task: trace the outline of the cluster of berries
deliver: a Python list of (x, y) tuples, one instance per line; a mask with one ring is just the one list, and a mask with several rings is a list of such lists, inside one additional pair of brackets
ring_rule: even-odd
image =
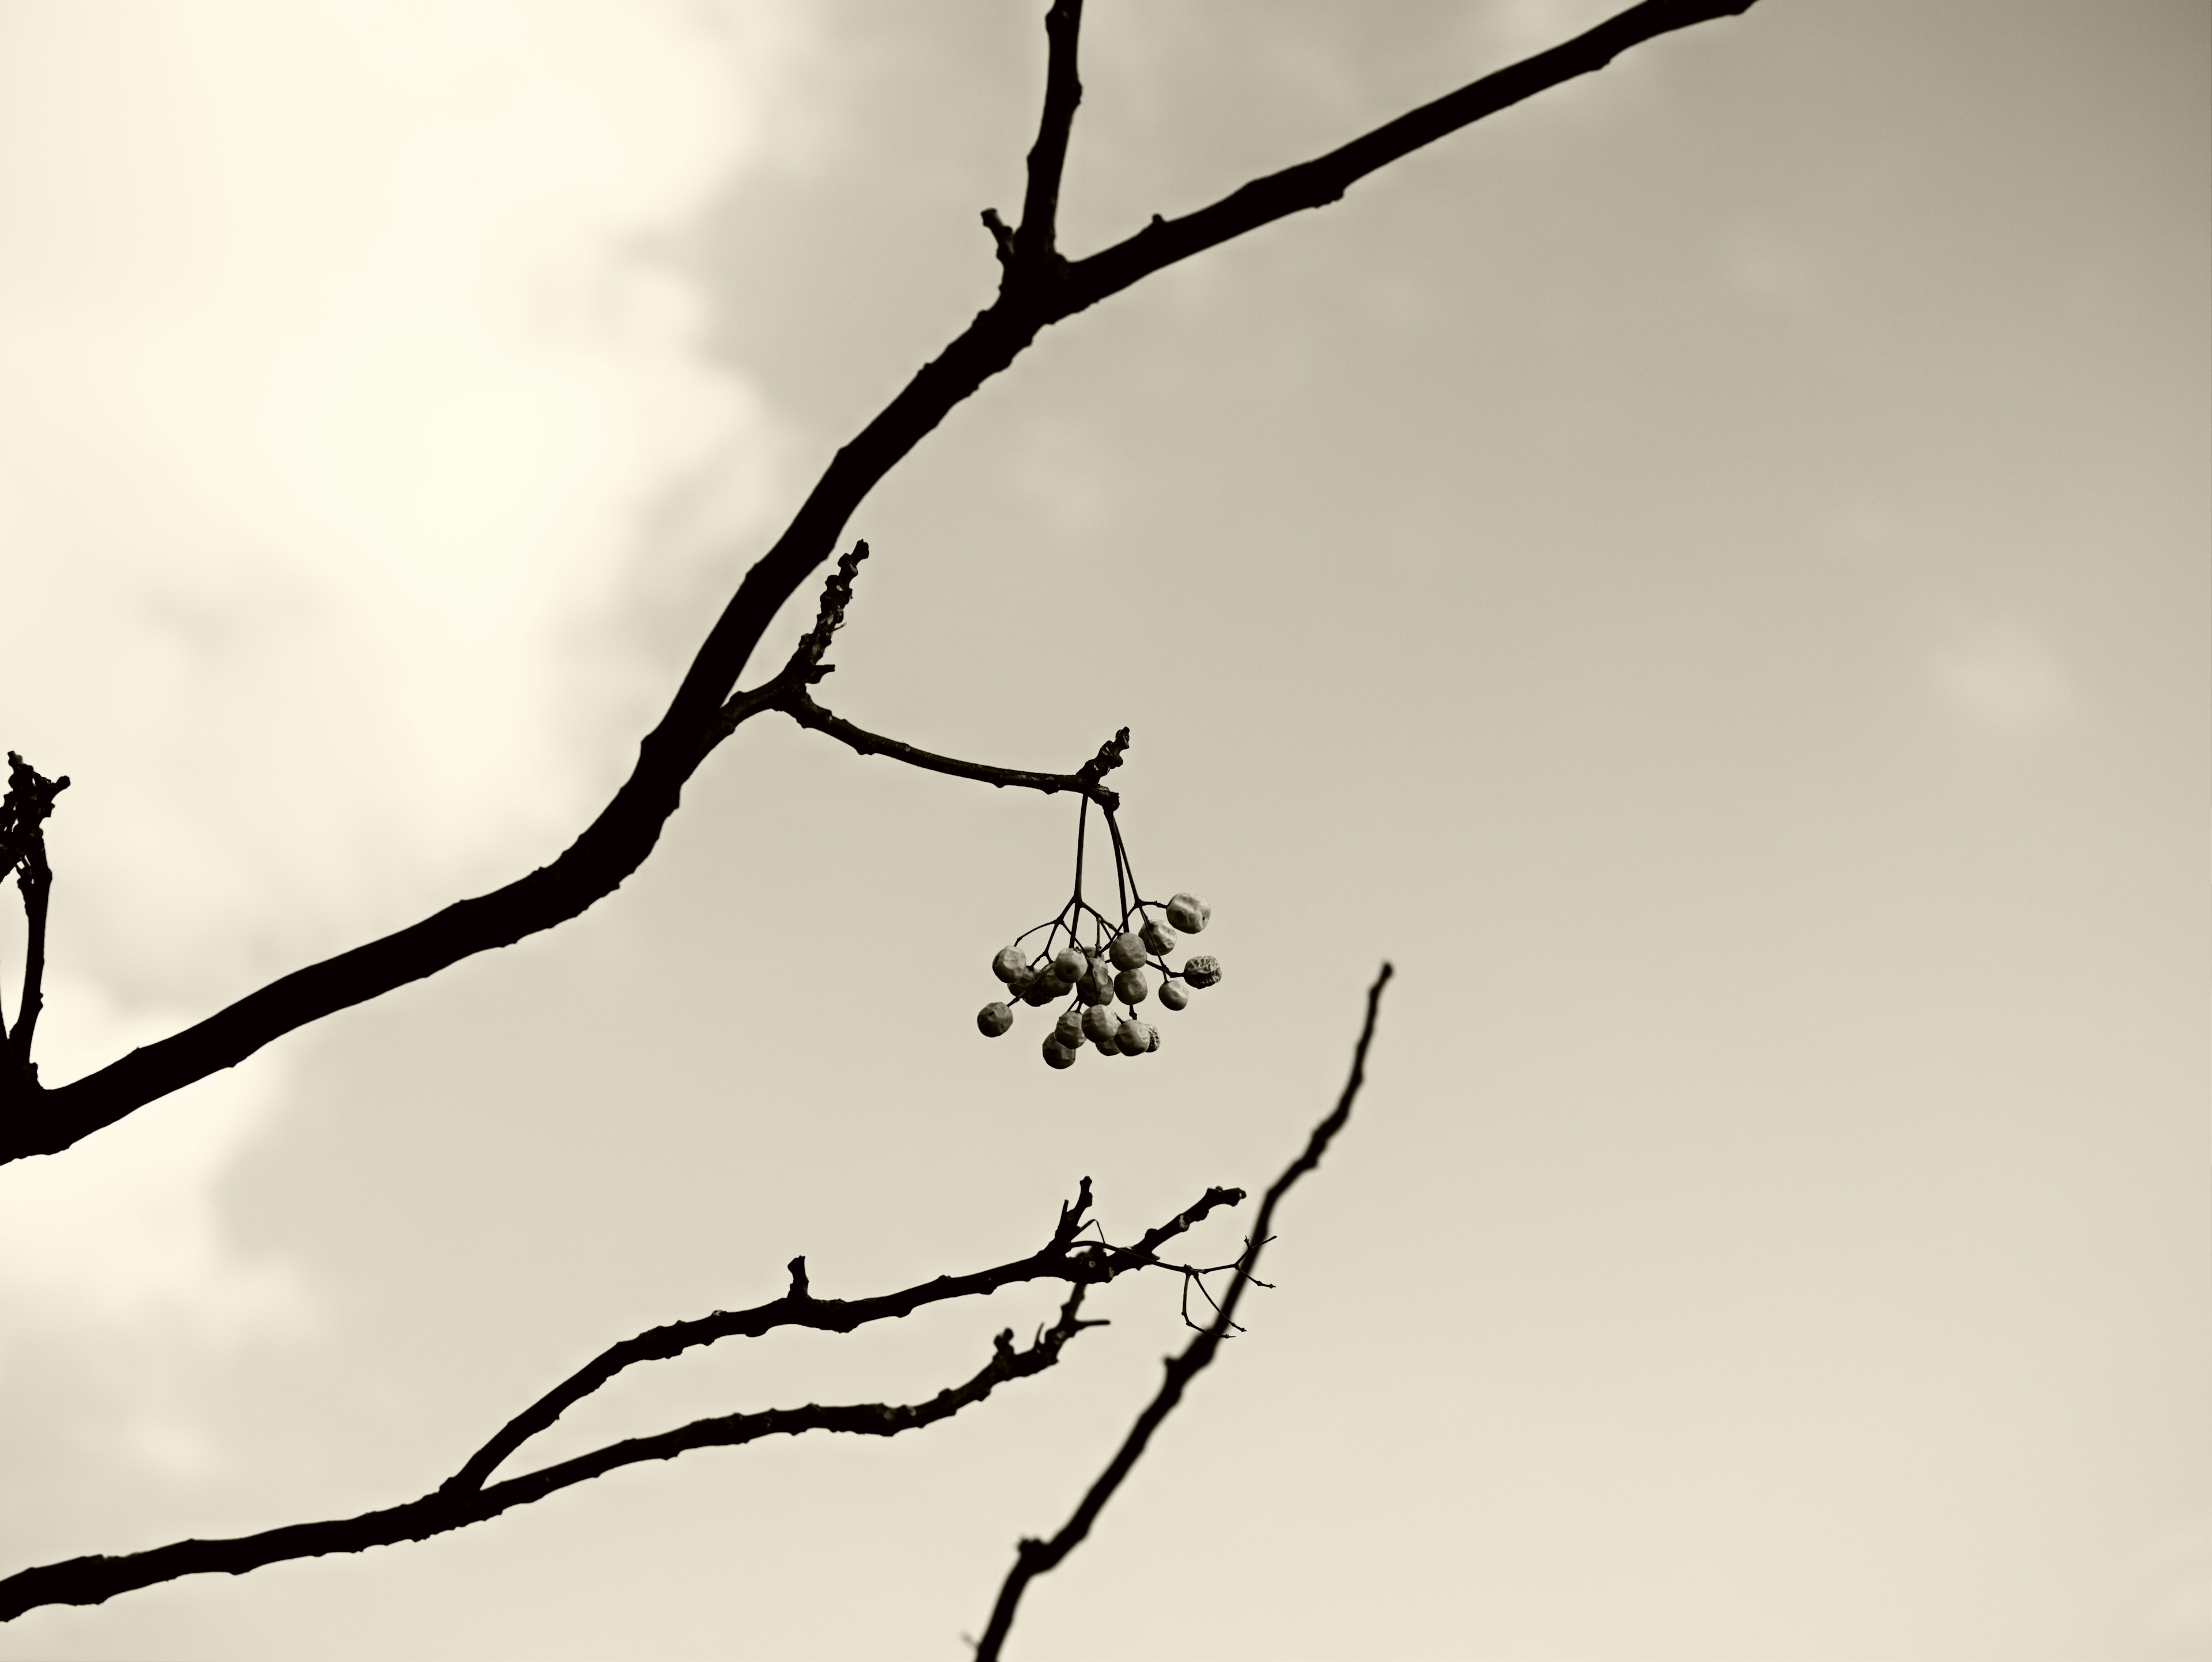
[[(1018, 941), (998, 952), (992, 962), (993, 974), (1006, 985), (1012, 1001), (988, 1002), (976, 1017), (978, 1027), (988, 1038), (1005, 1035), (1013, 1025), (1012, 1001), (1040, 1008), (1074, 995), (1042, 1045), (1044, 1061), (1056, 1069), (1070, 1067), (1086, 1042), (1105, 1056), (1147, 1054), (1160, 1048), (1159, 1030), (1136, 1013), (1154, 992), (1148, 970), (1159, 974), (1158, 1000), (1169, 1010), (1184, 1009), (1191, 990), (1210, 988), (1222, 978), (1219, 963), (1209, 954), (1191, 957), (1178, 971), (1164, 961), (1178, 946), (1179, 935), (1204, 930), (1211, 910), (1194, 896), (1178, 892), (1164, 907), (1139, 899), (1127, 910), (1118, 928), (1077, 898), (1054, 920), (1026, 933), (1022, 941), (1043, 930), (1043, 948), (1032, 953)], [(1079, 938), (1088, 913), (1091, 945)], [(1149, 916), (1147, 907), (1164, 912), (1164, 918)]]

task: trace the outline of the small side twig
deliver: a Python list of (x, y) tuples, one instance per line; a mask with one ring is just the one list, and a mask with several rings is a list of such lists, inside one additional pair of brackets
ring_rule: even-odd
[(1131, 740), (1124, 727), (1074, 774), (1054, 774), (999, 767), (932, 752), (863, 728), (835, 715), (815, 700), (810, 691), (836, 667), (823, 661), (836, 632), (843, 628), (859, 563), (869, 557), (869, 546), (863, 539), (839, 560), (825, 585), (815, 625), (800, 641), (778, 675), (760, 687), (732, 695), (723, 705), (710, 742), (718, 743), (744, 721), (769, 710), (781, 710), (804, 728), (825, 734), (862, 755), (881, 755), (917, 768), (1004, 788), (1012, 786), (1046, 793), (1075, 792), (1112, 811), (1121, 804), (1118, 794), (1103, 786), (1104, 774), (1121, 765)]
[(1078, 72), (1079, 40), (1082, 18), (1082, 0), (1054, 0), (1044, 22), (1048, 43), (1048, 70), (1037, 137), (1028, 154), (1026, 187), (1020, 225), (1013, 234), (1008, 277), (1047, 271), (1061, 261), (1056, 248), (1056, 215), (1071, 130), (1083, 94)]
[(1191, 1379), (1212, 1362), (1224, 1338), (1235, 1328), (1234, 1314), (1269, 1236), (1268, 1227), (1276, 1205), (1300, 1177), (1314, 1169), (1347, 1118), (1360, 1087), (1383, 989), (1394, 971), (1386, 961), (1368, 994), (1365, 1017), (1348, 1080), (1334, 1111), (1311, 1132), (1305, 1148), (1270, 1185), (1254, 1224), (1253, 1242), (1242, 1258), (1214, 1321), (1177, 1356), (1165, 1361), (1166, 1377), (1155, 1397), (1140, 1415), (1103, 1473), (1095, 1481), (1066, 1525), (1050, 1540), (1022, 1539), (976, 1651), (977, 1662), (998, 1662), (1020, 1598), (1030, 1580), (1056, 1568), (1087, 1536), (1094, 1521), (1143, 1453), (1152, 1434), (1180, 1401)]
[(0, 1099), (20, 1087), (36, 1089), (36, 1075), (31, 1050), (42, 1003), (46, 937), (52, 874), (45, 845), (44, 823), (53, 811), (55, 798), (71, 783), (68, 776), (49, 780), (13, 751), (9, 751), (9, 788), (0, 801), (0, 881), (13, 873), (26, 915), (27, 932), (22, 992), (12, 1034), (0, 1013)]

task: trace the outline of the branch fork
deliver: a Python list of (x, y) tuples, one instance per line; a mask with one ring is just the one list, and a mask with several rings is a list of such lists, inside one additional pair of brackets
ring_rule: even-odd
[[(1090, 1216), (1091, 1183), (1086, 1176), (1073, 1201), (1062, 1203), (1051, 1236), (1036, 1253), (987, 1269), (934, 1279), (894, 1293), (851, 1300), (813, 1297), (803, 1256), (789, 1262), (790, 1291), (766, 1305), (664, 1325), (613, 1345), (513, 1418), (434, 1490), (415, 1500), (351, 1518), (292, 1525), (222, 1540), (188, 1540), (131, 1555), (82, 1557), (27, 1569), (0, 1580), (0, 1622), (47, 1604), (99, 1604), (119, 1593), (198, 1573), (241, 1574), (272, 1563), (429, 1537), (492, 1518), (623, 1466), (811, 1429), (886, 1437), (934, 1423), (988, 1397), (998, 1385), (1042, 1373), (1079, 1331), (1108, 1324), (1079, 1315), (1087, 1292), (1132, 1271), (1158, 1265), (1157, 1249), (1221, 1208), (1239, 1205), (1244, 1191), (1217, 1187), (1127, 1248), (1079, 1238), (1097, 1225)], [(995, 1336), (990, 1358), (979, 1372), (921, 1403), (820, 1405), (711, 1416), (651, 1436), (624, 1440), (546, 1467), (494, 1482), (496, 1469), (570, 1408), (635, 1365), (669, 1358), (724, 1337), (756, 1337), (781, 1326), (844, 1332), (949, 1300), (988, 1295), (1002, 1287), (1037, 1280), (1060, 1280), (1071, 1289), (1051, 1326), (1040, 1325), (1029, 1348), (1017, 1348), (1011, 1327)]]

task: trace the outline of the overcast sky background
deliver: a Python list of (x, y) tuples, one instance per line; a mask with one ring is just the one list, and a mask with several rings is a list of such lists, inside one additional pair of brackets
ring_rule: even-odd
[[(902, 770), (764, 718), (708, 764), (644, 871), (580, 922), (320, 1025), (54, 1159), (0, 1170), (0, 1544), (9, 1566), (349, 1513), (421, 1493), (531, 1397), (617, 1336), (776, 1295), (799, 1251), (823, 1295), (860, 1295), (1032, 1251), (1083, 1174), (1124, 1239), (1218, 1184), (1263, 1184), (1334, 1097), (1376, 964), (1398, 963), (1358, 1117), (1285, 1211), (1250, 1330), (1200, 1383), (1081, 1552), (1029, 1593), (1011, 1650), (1031, 1658), (2174, 1658), (2212, 1656), (2212, 1141), (2207, 1080), (2212, 397), (2212, 10), (2199, 3), (1766, 3), (1668, 40), (1059, 327), (929, 440), (854, 519), (874, 548), (824, 700), (853, 719), (957, 754), (1066, 770), (1127, 722), (1124, 827), (1148, 888), (1205, 894), (1228, 979), (1170, 1018), (1158, 1056), (1048, 1073), (1031, 1018), (996, 1045), (974, 1032), (991, 952), (1064, 899), (1073, 808)], [(1043, 61), (1036, 4), (0, 3), (0, 741), (63, 773), (44, 1072), (66, 1080), (297, 966), (550, 858), (617, 782), (720, 600), (839, 445), (991, 294), (983, 205), (1015, 209)], [(939, 1428), (878, 1446), (811, 1437), (632, 1470), (437, 1543), (173, 1586), (0, 1629), (0, 1658), (961, 1657), (1022, 1535), (1057, 1528), (1182, 1342), (1168, 1280), (1117, 1284), (1060, 1367)], [(1602, 15), (1580, 0), (1419, 4), (1093, 0), (1062, 242), (1079, 253), (1319, 149)], [(789, 1334), (632, 1377), (535, 1446), (543, 1458), (729, 1408), (928, 1396), (1057, 1302), (1041, 1288), (845, 1338)], [(1233, 1255), (1233, 1215), (1193, 1251)]]

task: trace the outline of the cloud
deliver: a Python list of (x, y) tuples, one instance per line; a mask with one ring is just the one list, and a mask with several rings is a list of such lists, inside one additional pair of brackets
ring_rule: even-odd
[[(300, 1327), (312, 1314), (305, 1286), (288, 1266), (245, 1257), (224, 1233), (218, 1189), (280, 1101), (288, 1074), (282, 1057), (264, 1057), (192, 1085), (155, 1108), (97, 1134), (62, 1157), (27, 1160), (0, 1171), (0, 1298), (11, 1325), (122, 1331), (184, 1327), (203, 1340), (230, 1344), (256, 1331)], [(179, 1013), (149, 1007), (125, 1012), (109, 1001), (98, 984), (63, 977), (52, 983), (38, 1034), (44, 1071), (64, 1075), (88, 1069), (179, 1026)]]
[(656, 507), (705, 476), (718, 482), (711, 530), (726, 534), (758, 514), (780, 435), (757, 396), (699, 350), (702, 296), (647, 246), (692, 217), (751, 155), (781, 46), (764, 7), (732, 17), (674, 4), (611, 0), (233, 0), (185, 9), (11, 8), (0, 21), (0, 551), (11, 621), (0, 695), (8, 744), (77, 782), (55, 825), (58, 947), (82, 971), (175, 993), (330, 947), (554, 852), (624, 758), (590, 722), (642, 668), (624, 660), (614, 624)]
[[(212, 0), (180, 9), (58, 1), (0, 12), (0, 742), (75, 780), (49, 830), (58, 881), (40, 1068), (49, 1083), (76, 1078), (281, 970), (543, 860), (568, 838), (628, 746), (603, 712), (650, 697), (670, 676), (629, 659), (623, 604), (641, 560), (684, 557), (647, 528), (680, 487), (701, 538), (726, 542), (760, 514), (781, 435), (757, 395), (702, 352), (703, 296), (651, 246), (687, 225), (764, 143), (766, 99), (797, 40), (787, 7), (629, 0)], [(252, 1342), (313, 1332), (317, 1299), (296, 1268), (245, 1251), (225, 1224), (226, 1183), (283, 1106), (289, 1064), (266, 1052), (51, 1158), (0, 1169), (0, 1373), (14, 1397), (52, 1401), (87, 1446), (187, 1476), (221, 1464), (203, 1405), (222, 1367)], [(0, 924), (0, 963), (15, 966), (21, 920)], [(47, 1455), (15, 1447), (16, 1475)]]

